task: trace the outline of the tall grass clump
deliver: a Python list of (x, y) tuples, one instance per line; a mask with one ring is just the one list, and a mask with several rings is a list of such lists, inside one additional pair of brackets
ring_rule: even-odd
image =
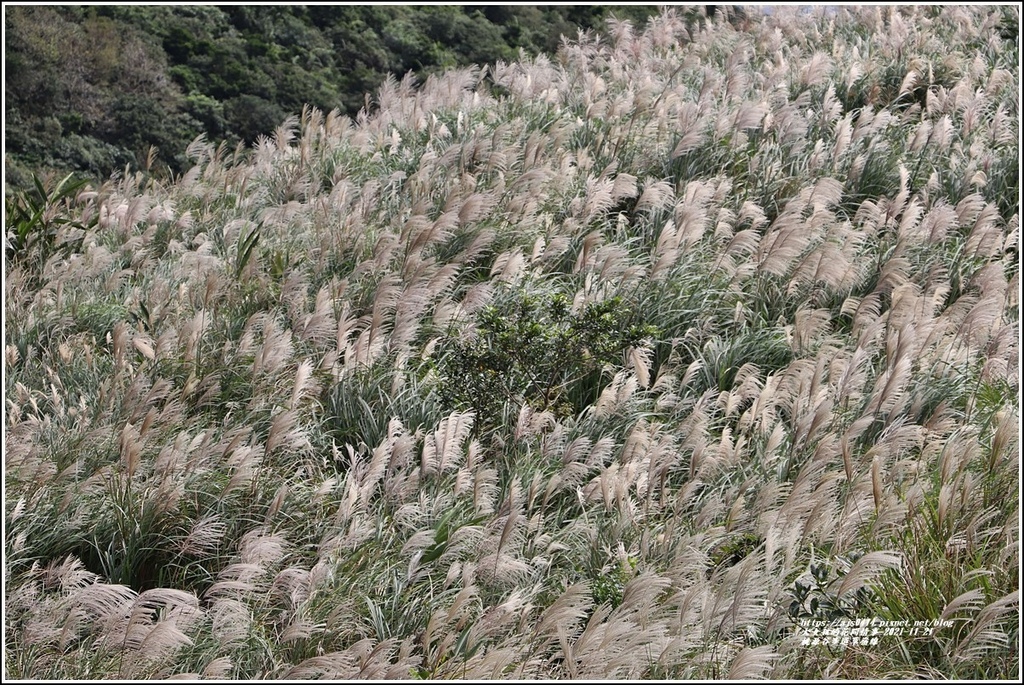
[[(250, 148), (226, 149), (198, 139), (186, 150), (193, 167), (164, 184), (129, 170), (98, 187), (41, 179), (36, 191), (9, 199), (5, 224), (5, 676), (16, 679), (227, 678), (231, 679), (1005, 678), (1019, 672), (1019, 108), (1018, 9), (965, 7), (844, 8), (698, 16), (668, 8), (645, 27), (613, 23), (609, 40), (567, 39), (556, 55), (386, 82), (356, 119), (306, 108)], [(910, 627), (842, 641), (810, 632), (810, 625), (871, 625), (873, 619)]]

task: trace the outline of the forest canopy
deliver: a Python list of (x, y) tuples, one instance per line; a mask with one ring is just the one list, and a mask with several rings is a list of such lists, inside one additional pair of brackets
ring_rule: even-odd
[[(390, 73), (400, 78), (412, 71), (420, 79), (448, 68), (516, 59), (521, 49), (530, 55), (555, 52), (563, 35), (574, 39), (580, 30), (605, 30), (607, 18), (614, 15), (642, 26), (657, 9), (653, 6), (336, 6), (139, 6), (21, 6), (5, 9), (6, 176), (9, 187), (28, 187), (33, 170), (76, 171), (98, 179), (129, 165), (179, 173), (185, 169), (184, 148), (202, 132), (213, 142), (252, 143), (260, 134), (269, 134), (287, 117), (307, 105), (355, 116)], [(148, 159), (150, 147), (158, 148), (156, 158)]]

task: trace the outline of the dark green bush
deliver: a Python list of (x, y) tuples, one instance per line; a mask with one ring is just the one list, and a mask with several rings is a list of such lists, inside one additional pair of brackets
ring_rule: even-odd
[(620, 365), (624, 354), (658, 332), (654, 327), (643, 324), (636, 313), (619, 296), (573, 309), (569, 298), (562, 294), (509, 291), (499, 295), (494, 303), (481, 311), (472, 338), (449, 336), (440, 341), (433, 358), (439, 377), (439, 392), (444, 404), (475, 411), (479, 426), (487, 427), (500, 421), (506, 406), (525, 402), (539, 410), (550, 410), (563, 416), (580, 411), (596, 400), (603, 386), (604, 367)]

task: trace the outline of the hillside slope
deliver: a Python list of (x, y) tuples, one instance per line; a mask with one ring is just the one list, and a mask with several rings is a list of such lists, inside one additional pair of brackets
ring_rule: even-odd
[(97, 187), (46, 187), (9, 207), (5, 272), (5, 677), (56, 679), (202, 677), (259, 678), (1009, 678), (1018, 671), (1019, 599), (1019, 52), (997, 29), (1020, 20), (1016, 8), (869, 8), (692, 23), (668, 10), (644, 29), (614, 23), (611, 42), (572, 42), (554, 57), (444, 73), (421, 84), (392, 80), (379, 90), (377, 112), (354, 119), (307, 109), (249, 150), (191, 144), (192, 168), (172, 184), (130, 175)]
[(305, 104), (354, 116), (367, 104), (366, 93), (376, 89), (388, 73), (426, 75), (450, 68), (517, 58), (519, 51), (555, 53), (562, 34), (575, 37), (580, 30), (603, 30), (608, 15), (644, 22), (658, 7), (590, 5), (577, 6), (341, 5), (4, 5), (5, 191), (30, 187), (33, 173), (57, 169), (96, 179), (134, 164), (163, 177), (188, 170), (184, 147), (202, 131), (213, 141), (253, 143), (257, 136), (269, 134), (290, 113), (298, 113)]

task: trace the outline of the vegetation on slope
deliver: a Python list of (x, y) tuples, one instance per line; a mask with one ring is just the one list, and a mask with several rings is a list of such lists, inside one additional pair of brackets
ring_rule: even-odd
[(40, 169), (74, 171), (95, 178), (144, 163), (152, 145), (160, 151), (146, 166), (155, 172), (180, 174), (189, 167), (183, 151), (202, 132), (213, 142), (252, 143), (258, 135), (271, 133), (289, 114), (297, 113), (306, 104), (355, 116), (388, 73), (403, 75), (411, 71), (422, 78), (447, 68), (515, 59), (521, 48), (530, 54), (556, 51), (562, 34), (575, 36), (579, 30), (604, 29), (604, 19), (612, 14), (642, 22), (657, 10), (652, 6), (249, 6), (18, 6), (5, 8), (5, 126), (7, 183), (18, 188), (31, 187), (31, 172)]
[[(1019, 330), (1019, 57), (997, 27), (1020, 24), (1017, 8), (859, 8), (754, 18), (738, 29), (721, 17), (693, 25), (668, 8), (644, 29), (613, 21), (607, 41), (585, 38), (548, 57), (434, 74), (421, 85), (390, 79), (377, 93), (375, 110), (352, 118), (308, 108), (247, 150), (195, 140), (186, 151), (192, 167), (172, 184), (134, 173), (94, 187), (43, 185), (12, 210), (5, 273), (5, 676), (16, 678), (495, 678), (1012, 677), (1019, 669)], [(819, 644), (800, 620), (943, 621), (940, 629)]]

